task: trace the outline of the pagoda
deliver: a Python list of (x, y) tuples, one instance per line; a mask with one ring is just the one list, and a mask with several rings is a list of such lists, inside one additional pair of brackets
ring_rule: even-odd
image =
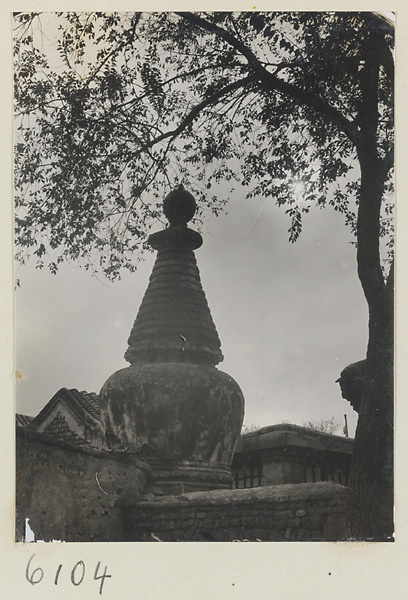
[(129, 337), (125, 357), (130, 366), (115, 373), (107, 380), (101, 391), (101, 418), (104, 428), (107, 448), (119, 452), (125, 452), (148, 463), (151, 468), (151, 480), (146, 492), (174, 494), (192, 491), (229, 488), (231, 484), (230, 466), (239, 437), (244, 413), (244, 398), (238, 384), (227, 374), (215, 368), (223, 359), (220, 342), (202, 286), (194, 252), (203, 244), (202, 235), (186, 226), (196, 212), (196, 203), (192, 195), (181, 186), (166, 197), (163, 204), (164, 213), (169, 223), (168, 228), (150, 235), (148, 242), (158, 253), (149, 282)]

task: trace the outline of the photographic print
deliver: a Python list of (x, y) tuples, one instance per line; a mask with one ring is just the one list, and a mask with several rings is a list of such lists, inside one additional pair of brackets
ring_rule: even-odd
[(16, 542), (265, 542), (394, 541), (394, 14), (389, 12), (251, 11), (217, 12), (14, 12), (14, 116), (16, 453)]

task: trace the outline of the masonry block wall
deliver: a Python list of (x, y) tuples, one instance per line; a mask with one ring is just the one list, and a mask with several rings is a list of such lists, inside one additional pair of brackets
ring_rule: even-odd
[(338, 484), (329, 482), (319, 483), (281, 485), (240, 490), (219, 490), (208, 492), (197, 492), (178, 496), (156, 497), (140, 502), (131, 503), (123, 507), (127, 541), (252, 541), (331, 541), (345, 539), (344, 518), (344, 507), (346, 488)]
[(116, 504), (123, 491), (131, 486), (135, 492), (144, 487), (148, 474), (137, 461), (89, 448), (75, 447), (61, 441), (51, 439), (39, 433), (17, 429), (16, 448), (17, 475), (16, 488), (16, 541), (24, 541), (25, 527), (25, 519), (29, 517), (29, 524), (38, 540), (50, 541), (55, 540), (77, 542), (104, 541), (123, 541), (123, 528), (122, 513)]
[(344, 505), (346, 488), (333, 482), (278, 485), (248, 489), (203, 491), (171, 496), (143, 495), (149, 476), (148, 468), (143, 463), (110, 453), (51, 440), (42, 434), (20, 430), (17, 434), (17, 451), (16, 540), (24, 541), (25, 521), (27, 517), (37, 540), (58, 540), (76, 542), (107, 541), (270, 541), (319, 541), (344, 539)]

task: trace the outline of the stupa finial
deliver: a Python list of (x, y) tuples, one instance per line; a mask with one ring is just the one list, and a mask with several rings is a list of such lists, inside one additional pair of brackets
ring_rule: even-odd
[(163, 203), (163, 211), (171, 226), (179, 226), (186, 225), (193, 217), (197, 207), (195, 199), (189, 192), (185, 190), (181, 183), (178, 188), (170, 192), (166, 197)]

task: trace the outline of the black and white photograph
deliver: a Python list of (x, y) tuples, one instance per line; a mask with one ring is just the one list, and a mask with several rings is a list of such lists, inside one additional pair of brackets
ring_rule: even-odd
[[(14, 282), (16, 466), (15, 541), (19, 543), (58, 542), (242, 542), (275, 542), (284, 547), (306, 542), (394, 542), (399, 521), (394, 516), (394, 12), (248, 10), (117, 12), (13, 12), (14, 109)], [(85, 577), (84, 563), (71, 573), (74, 586)]]

